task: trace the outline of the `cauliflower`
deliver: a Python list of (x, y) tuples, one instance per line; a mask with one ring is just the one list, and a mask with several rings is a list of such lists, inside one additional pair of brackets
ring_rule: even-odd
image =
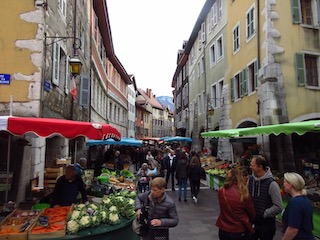
[(100, 214), (102, 222), (106, 222), (107, 220), (107, 212), (105, 211), (101, 211)]
[(76, 210), (74, 210), (71, 215), (71, 219), (74, 220), (78, 219), (80, 215), (80, 211)]
[(118, 214), (116, 213), (111, 212), (110, 214), (109, 212), (109, 219), (108, 219), (110, 224), (113, 225), (120, 223), (120, 219)]
[(88, 208), (90, 208), (95, 211), (96, 210), (99, 208), (94, 204), (90, 204), (89, 203)]
[(91, 218), (92, 222), (93, 227), (94, 226), (98, 226), (100, 223), (100, 217), (97, 215), (96, 215)]
[(88, 216), (82, 216), (80, 220), (80, 224), (81, 228), (85, 228), (90, 226), (91, 225), (90, 221), (90, 217)]
[(108, 205), (111, 203), (111, 199), (107, 197), (108, 198), (105, 198), (102, 200), (103, 204)]
[(77, 210), (80, 210), (86, 207), (86, 205), (84, 204), (78, 204), (76, 207)]
[(79, 229), (79, 225), (77, 221), (73, 220), (71, 220), (67, 222), (67, 232), (71, 234), (75, 234), (77, 233)]
[(110, 212), (117, 212), (118, 210), (116, 206), (111, 206), (109, 209)]

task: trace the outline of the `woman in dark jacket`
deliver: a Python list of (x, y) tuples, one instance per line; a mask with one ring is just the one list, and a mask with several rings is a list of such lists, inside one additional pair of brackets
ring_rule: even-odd
[(179, 201), (181, 201), (182, 186), (184, 189), (184, 200), (186, 203), (187, 199), (187, 187), (188, 173), (188, 169), (189, 165), (187, 157), (185, 153), (183, 152), (181, 152), (178, 159), (177, 163), (176, 172), (176, 179), (178, 180), (179, 188)]
[(222, 240), (245, 240), (249, 239), (250, 234), (254, 233), (254, 229), (252, 227), (252, 220), (254, 219), (255, 213), (254, 207), (246, 185), (246, 180), (240, 168), (235, 168), (228, 171), (226, 179), (223, 187), (219, 189), (218, 195), (220, 207), (220, 213), (216, 225), (219, 229), (219, 239)]
[(192, 150), (190, 154), (191, 154), (191, 159), (188, 172), (188, 176), (190, 181), (191, 195), (195, 203), (199, 202), (198, 201), (198, 196), (200, 189), (200, 182), (201, 176), (204, 171), (204, 170), (201, 166), (201, 164), (200, 159), (194, 150)]

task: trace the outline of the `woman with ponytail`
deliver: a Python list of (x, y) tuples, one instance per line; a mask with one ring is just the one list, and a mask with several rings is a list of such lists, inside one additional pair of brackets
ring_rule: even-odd
[(220, 207), (220, 213), (216, 225), (219, 229), (219, 240), (249, 240), (249, 235), (253, 233), (254, 231), (251, 223), (255, 216), (255, 212), (253, 204), (250, 196), (248, 190), (246, 183), (246, 179), (243, 174), (241, 168), (233, 168), (227, 172), (227, 176), (223, 187), (219, 189), (218, 194), (219, 201)]
[(292, 197), (289, 202), (283, 214), (283, 219), (282, 217), (284, 235), (282, 240), (289, 240), (293, 239), (298, 240), (315, 240), (312, 232), (313, 228), (313, 224), (312, 220), (313, 216), (313, 206), (310, 201), (307, 197), (307, 193), (305, 188), (305, 182), (301, 175), (297, 173), (292, 172), (288, 172), (284, 174), (284, 184), (283, 182), (284, 191)]

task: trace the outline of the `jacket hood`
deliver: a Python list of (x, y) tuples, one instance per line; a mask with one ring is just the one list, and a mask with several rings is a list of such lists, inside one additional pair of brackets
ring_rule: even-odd
[(263, 176), (259, 177), (255, 176), (253, 172), (252, 175), (255, 181), (260, 181), (264, 179), (266, 179), (272, 177), (273, 177), (270, 167), (267, 167), (266, 172)]
[[(257, 196), (260, 196), (261, 179), (262, 180), (273, 177), (273, 176), (269, 167), (268, 166), (264, 175), (260, 177), (256, 177), (253, 172), (252, 174), (254, 181), (254, 182), (258, 182), (258, 191)], [(252, 194), (256, 193), (255, 192), (254, 189), (255, 191), (255, 184), (252, 184)]]

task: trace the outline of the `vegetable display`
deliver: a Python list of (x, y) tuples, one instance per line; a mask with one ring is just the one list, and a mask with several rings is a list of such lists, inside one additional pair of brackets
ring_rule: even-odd
[(134, 200), (136, 196), (136, 193), (125, 190), (108, 195), (103, 198), (101, 204), (98, 206), (92, 203), (88, 204), (80, 204), (76, 205), (74, 209), (68, 216), (67, 221), (67, 225), (66, 230), (68, 234), (75, 234), (79, 231), (86, 228), (98, 226), (102, 224), (109, 225), (115, 225), (121, 223), (122, 219), (131, 219), (135, 216), (134, 205)]

